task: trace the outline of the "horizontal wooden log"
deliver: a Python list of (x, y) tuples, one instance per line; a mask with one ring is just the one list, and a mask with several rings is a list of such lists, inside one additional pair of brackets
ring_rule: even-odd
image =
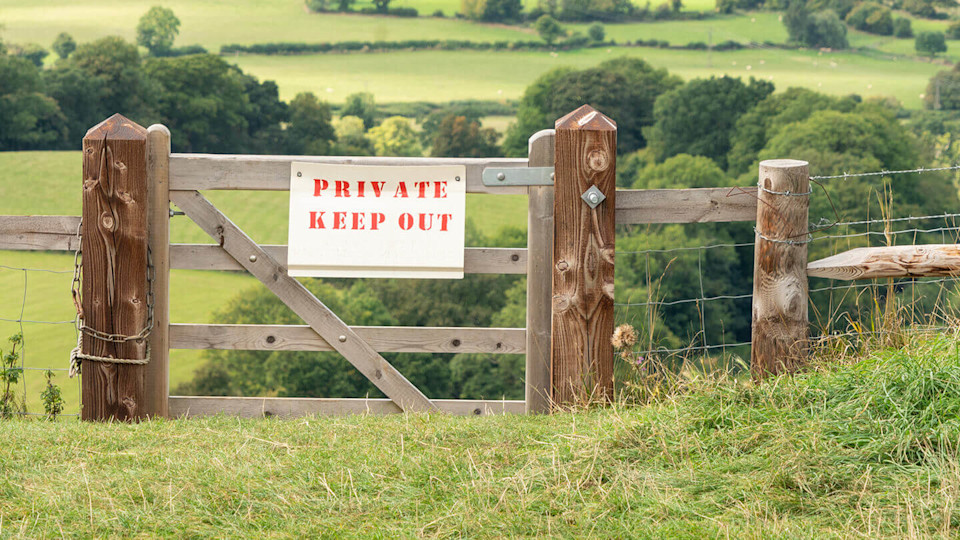
[(527, 167), (527, 158), (429, 158), (312, 156), (213, 155), (209, 154), (172, 154), (170, 164), (171, 190), (259, 190), (288, 191), (292, 162), (393, 166), (457, 165), (466, 166), (466, 190), (471, 193), (514, 194), (526, 194), (526, 187), (522, 186), (488, 188), (482, 184), (482, 170), (487, 167)]
[(807, 276), (843, 280), (852, 280), (882, 278), (910, 278), (955, 276), (960, 275), (960, 245), (956, 244), (902, 246), (857, 248), (823, 259), (807, 263)]
[(77, 247), (77, 232), (80, 222), (80, 216), (0, 216), (0, 249), (21, 250), (35, 250), (74, 251)]
[[(268, 416), (293, 417), (309, 415), (394, 414), (402, 412), (390, 399), (364, 398), (288, 398), (171, 396), (169, 400), (169, 410), (172, 417), (191, 417), (222, 414), (244, 417), (263, 417)], [(441, 412), (458, 415), (524, 414), (524, 402), (515, 400), (445, 400), (431, 400)]]
[(757, 187), (742, 187), (634, 190), (616, 190), (616, 224), (680, 223), (755, 221), (757, 212)]
[[(397, 327), (351, 326), (352, 330), (378, 352), (455, 353), (479, 353), (524, 354), (526, 350), (526, 330), (521, 328)], [(308, 326), (282, 325), (241, 325), (171, 324), (170, 329), (170, 346), (174, 349), (265, 350), (277, 351), (334, 351), (333, 347)]]
[[(465, 248), (464, 267), (466, 273), (477, 274), (485, 273), (500, 274), (526, 274), (527, 249), (523, 248)], [(170, 252), (172, 268), (179, 269), (222, 270), (244, 270), (242, 266), (222, 248), (215, 244), (172, 244)], [(262, 245), (263, 249), (282, 265), (286, 265), (287, 255), (287, 245)]]

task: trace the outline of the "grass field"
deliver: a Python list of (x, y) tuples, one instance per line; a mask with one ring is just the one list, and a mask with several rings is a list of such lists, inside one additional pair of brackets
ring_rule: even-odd
[(409, 537), (708, 538), (951, 538), (959, 529), (960, 461), (956, 412), (960, 407), (960, 368), (954, 335), (933, 341), (918, 339), (904, 351), (889, 351), (854, 364), (758, 385), (730, 380), (691, 382), (686, 391), (645, 406), (620, 406), (547, 416), (456, 417), (437, 415), (309, 417), (296, 420), (215, 418), (148, 422), (136, 425), (14, 420), (4, 423), (0, 455), (0, 535), (16, 537), (236, 537), (405, 538)]
[[(0, 350), (8, 350), (6, 339), (19, 331), (19, 325), (9, 320), (22, 319), (59, 322), (73, 320), (74, 314), (69, 290), (72, 278), (73, 256), (64, 254), (0, 251), (0, 320), (0, 341)], [(0, 152), (0, 215), (80, 215), (80, 152)], [(171, 321), (176, 322), (212, 322), (211, 315), (242, 289), (261, 286), (246, 274), (174, 270), (171, 279)], [(262, 243), (286, 244), (287, 238), (288, 195), (284, 192), (211, 192), (206, 195), (256, 240)], [(33, 368), (67, 368), (70, 350), (75, 346), (76, 335), (72, 324), (24, 324), (26, 343), (25, 366)], [(526, 227), (526, 196), (502, 196), (468, 195), (467, 215), (486, 235), (493, 235), (503, 226)], [(189, 380), (200, 361), (200, 351), (171, 350), (171, 388)], [(174, 217), (171, 222), (171, 237), (173, 242), (208, 243), (213, 241), (186, 217)], [(28, 403), (30, 411), (39, 410), (38, 396), (44, 385), (43, 372), (29, 370), (26, 376)], [(75, 382), (66, 380), (65, 373), (57, 372), (57, 382), (61, 385), (71, 412), (76, 412), (77, 390)], [(26, 302), (23, 301), (24, 273), (1, 266), (53, 270), (63, 273), (31, 272), (27, 274)]]
[[(241, 68), (262, 78), (279, 81), (282, 97), (289, 99), (299, 92), (312, 91), (333, 102), (342, 102), (348, 94), (359, 91), (371, 91), (381, 103), (421, 100), (442, 101), (457, 99), (497, 99), (518, 98), (534, 79), (551, 68), (562, 66), (584, 68), (618, 56), (640, 57), (659, 67), (664, 67), (686, 79), (722, 75), (771, 79), (780, 90), (793, 86), (809, 87), (826, 93), (894, 96), (909, 108), (918, 108), (929, 77), (944, 66), (908, 59), (894, 60), (867, 57), (853, 53), (827, 53), (773, 49), (749, 49), (728, 52), (682, 51), (644, 48), (613, 48), (554, 53), (539, 52), (435, 51), (345, 55), (312, 55), (279, 57), (243, 56), (233, 59)], [(424, 74), (424, 66), (430, 66), (429, 75)]]

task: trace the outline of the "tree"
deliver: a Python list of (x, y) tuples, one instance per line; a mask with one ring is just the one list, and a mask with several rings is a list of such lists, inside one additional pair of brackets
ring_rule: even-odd
[(372, 0), (375, 7), (378, 12), (385, 13), (389, 12), (389, 5), (392, 0)]
[(338, 0), (338, 11), (347, 12), (351, 11), (352, 6), (356, 0)]
[(517, 122), (509, 128), (503, 144), (504, 151), (511, 156), (526, 156), (528, 138), (538, 130), (552, 128), (555, 120), (587, 103), (620, 123), (618, 133), (618, 152), (627, 153), (645, 146), (646, 140), (641, 129), (653, 123), (653, 104), (659, 95), (683, 84), (679, 78), (671, 75), (664, 69), (656, 69), (644, 61), (636, 58), (619, 58), (604, 62), (593, 68), (577, 71), (561, 68), (545, 73), (526, 89), (517, 111)]
[(882, 5), (872, 2), (865, 2), (852, 9), (846, 18), (846, 23), (855, 29), (880, 35), (892, 35), (894, 28), (892, 15), (890, 9)]
[(566, 35), (566, 30), (554, 18), (549, 15), (542, 15), (536, 22), (534, 27), (540, 36), (548, 45), (552, 45), (557, 38), (562, 37)]
[(244, 84), (239, 70), (218, 56), (207, 54), (167, 58), (153, 58), (147, 61), (144, 67), (145, 74), (158, 84), (160, 91), (156, 106), (164, 124), (171, 129), (173, 146), (185, 152), (214, 152), (229, 153), (248, 146), (249, 139), (248, 124), (246, 117), (248, 100), (244, 93)]
[(332, 116), (329, 106), (321, 101), (312, 93), (307, 92), (298, 94), (289, 104), (290, 121), (285, 132), (285, 151), (297, 155), (329, 155), (335, 138), (335, 133), (331, 121)]
[(947, 39), (956, 40), (960, 39), (960, 21), (951, 24), (947, 29), (945, 33), (945, 36)]
[(62, 59), (66, 59), (70, 54), (76, 50), (77, 44), (70, 34), (62, 31), (56, 38), (52, 46), (52, 48), (57, 55)]
[[(156, 101), (154, 85), (144, 77), (141, 67), (141, 60), (137, 47), (116, 36), (110, 36), (91, 42), (81, 44), (67, 62), (58, 63), (57, 69), (68, 69), (72, 66), (76, 66), (89, 77), (97, 79), (96, 83), (90, 83), (84, 87), (91, 87), (95, 84), (100, 91), (95, 109), (88, 111), (97, 122), (115, 113), (120, 113), (132, 119), (136, 119), (142, 123), (156, 118), (150, 105)], [(88, 124), (85, 129), (94, 124)]]
[(28, 60), (38, 67), (43, 67), (44, 60), (50, 53), (40, 45), (33, 43), (28, 43), (23, 45), (17, 45), (11, 46), (9, 53), (15, 56), (27, 59)]
[(654, 124), (645, 132), (655, 159), (661, 161), (680, 153), (706, 156), (718, 163), (722, 168), (726, 168), (726, 156), (730, 149), (730, 139), (739, 117), (773, 92), (773, 84), (751, 78), (749, 84), (744, 84), (740, 79), (725, 76), (720, 78), (696, 79), (657, 98), (654, 109)]
[(43, 82), (38, 67), (27, 59), (13, 56), (0, 56), (0, 151), (45, 149), (62, 147), (66, 140), (67, 132), (66, 121), (55, 100), (43, 94)]
[(605, 38), (605, 31), (603, 25), (595, 23), (588, 28), (588, 37), (595, 42), (602, 42)]
[(431, 155), (437, 157), (492, 157), (499, 154), (497, 143), (498, 134), (493, 128), (482, 128), (480, 122), (475, 120), (469, 120), (464, 116), (459, 116), (451, 113), (446, 115), (440, 122), (434, 137)]
[(826, 47), (834, 49), (843, 49), (849, 46), (846, 36), (847, 28), (834, 11), (827, 9), (810, 14), (806, 0), (791, 0), (783, 17), (783, 22), (788, 32), (788, 40), (809, 47)]
[(956, 67), (952, 70), (939, 72), (930, 79), (924, 97), (925, 106), (930, 109), (941, 110), (960, 110), (960, 72)]
[(485, 0), (481, 18), (485, 21), (490, 22), (494, 22), (515, 21), (520, 19), (523, 5), (521, 0)]
[(374, 151), (371, 141), (366, 136), (363, 121), (359, 118), (355, 116), (342, 116), (334, 122), (336, 138), (336, 143), (333, 148), (332, 153), (336, 155), (359, 156), (364, 156), (373, 155)]
[(347, 96), (345, 105), (341, 112), (341, 116), (356, 116), (363, 120), (365, 129), (369, 129), (374, 126), (377, 113), (373, 94), (366, 92), (359, 92)]
[(817, 110), (836, 110), (848, 112), (856, 107), (858, 100), (852, 97), (839, 98), (818, 93), (809, 89), (793, 87), (783, 92), (769, 95), (737, 119), (735, 128), (730, 137), (731, 148), (727, 156), (727, 171), (735, 175), (754, 172), (759, 153), (780, 130), (793, 123), (804, 120)]
[(372, 143), (377, 156), (388, 156), (409, 157), (422, 155), (422, 151), (418, 137), (409, 120), (400, 116), (394, 116), (386, 119), (379, 125), (369, 130), (368, 136)]
[(934, 57), (938, 53), (947, 51), (947, 46), (945, 40), (944, 34), (940, 32), (920, 32), (915, 39), (915, 49), (919, 54)]
[(153, 6), (140, 19), (136, 28), (138, 44), (145, 47), (154, 56), (163, 56), (169, 53), (179, 30), (180, 22), (171, 9), (160, 6)]
[(910, 19), (901, 17), (894, 20), (894, 28), (893, 35), (898, 38), (909, 38), (914, 36)]

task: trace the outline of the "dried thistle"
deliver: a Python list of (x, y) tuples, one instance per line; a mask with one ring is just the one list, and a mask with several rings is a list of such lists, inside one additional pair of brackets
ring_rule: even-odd
[(634, 326), (627, 324), (623, 324), (615, 328), (611, 338), (611, 342), (614, 347), (620, 349), (631, 347), (637, 343), (638, 336)]

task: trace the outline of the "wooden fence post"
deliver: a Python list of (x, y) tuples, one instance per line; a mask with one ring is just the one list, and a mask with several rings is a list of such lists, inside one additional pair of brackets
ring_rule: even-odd
[(147, 227), (149, 201), (148, 197), (146, 148), (147, 130), (117, 113), (89, 130), (83, 140), (82, 305), (84, 330), (82, 342), (82, 420), (135, 420), (145, 417), (144, 397), (145, 365), (96, 360), (88, 357), (137, 360), (146, 358), (147, 344), (145, 340), (123, 340), (118, 336), (134, 336), (148, 325), (148, 250)]
[[(550, 411), (551, 401), (551, 368), (550, 345), (554, 218), (554, 186), (530, 186), (528, 190), (528, 219), (527, 242), (528, 254), (527, 273), (526, 334), (525, 413), (545, 413)], [(529, 138), (529, 167), (553, 167), (555, 152), (555, 130), (542, 130)]]
[(154, 326), (149, 339), (151, 350), (150, 362), (146, 365), (145, 382), (144, 413), (150, 416), (167, 417), (169, 393), (169, 272), (170, 268), (169, 245), (169, 188), (170, 132), (164, 125), (156, 124), (147, 128), (147, 179), (149, 196), (148, 217), (148, 241), (153, 263)]
[(810, 186), (807, 162), (783, 159), (762, 161), (759, 167), (759, 182), (755, 245), (755, 265), (752, 312), (752, 331), (751, 372), (755, 378), (795, 371), (805, 365), (809, 335), (807, 262), (808, 214)]
[(552, 394), (555, 405), (568, 405), (592, 397), (610, 397), (613, 389), (613, 351), (610, 339), (613, 331), (614, 285), (616, 123), (587, 104), (556, 121), (555, 205), (551, 356), (552, 362)]

